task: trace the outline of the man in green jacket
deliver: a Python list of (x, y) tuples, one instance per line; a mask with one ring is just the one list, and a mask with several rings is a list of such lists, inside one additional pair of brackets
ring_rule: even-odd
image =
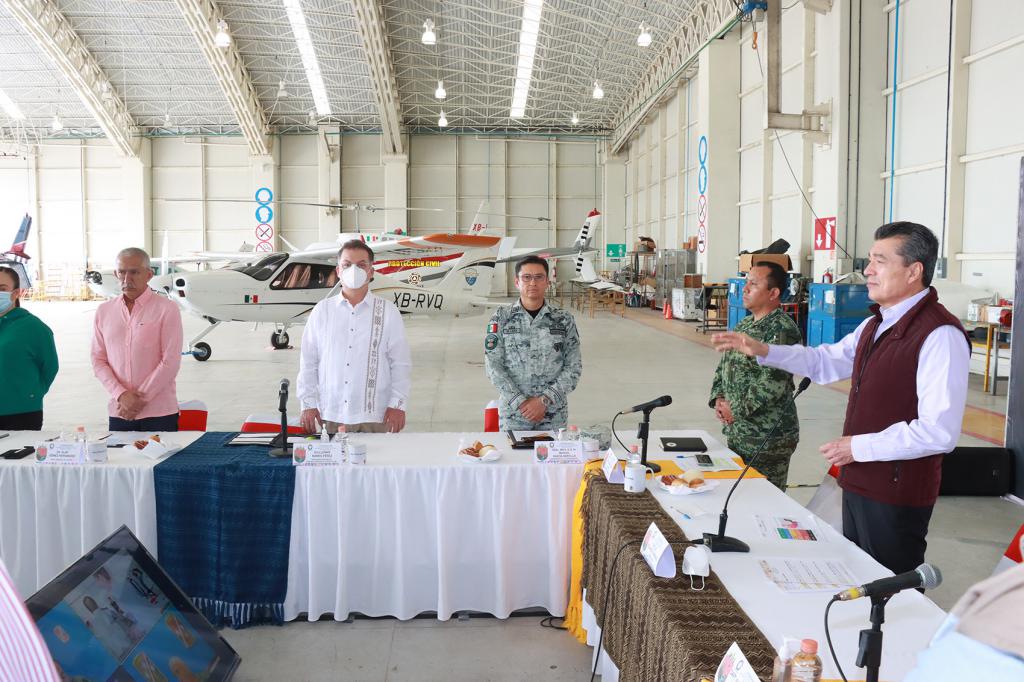
[[(777, 421), (782, 420), (762, 451), (755, 467), (782, 491), (786, 491), (789, 463), (799, 441), (799, 424), (796, 408), (790, 398), (795, 389), (791, 373), (759, 365), (755, 359), (736, 352), (727, 352), (722, 357), (715, 373), (709, 404), (722, 424), (729, 448), (749, 461)], [(744, 305), (752, 314), (740, 321), (735, 330), (767, 343), (788, 345), (802, 343), (799, 328), (781, 308), (781, 298), (788, 285), (786, 271), (778, 264), (764, 262), (751, 266), (743, 292)]]
[(43, 421), (43, 399), (58, 372), (58, 360), (52, 332), (46, 324), (20, 306), (21, 286), (19, 274), (13, 269), (0, 266), (0, 376), (4, 378), (5, 389), (0, 392), (0, 430), (41, 430)]

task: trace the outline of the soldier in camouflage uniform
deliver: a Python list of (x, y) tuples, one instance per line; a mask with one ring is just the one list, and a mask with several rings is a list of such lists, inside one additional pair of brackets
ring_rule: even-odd
[[(716, 370), (710, 396), (709, 404), (722, 424), (729, 448), (749, 461), (780, 417), (781, 422), (763, 449), (755, 466), (779, 489), (786, 491), (790, 459), (799, 441), (799, 424), (795, 404), (789, 399), (795, 389), (791, 373), (759, 365), (755, 358), (731, 351), (724, 354)], [(743, 293), (744, 305), (752, 314), (740, 321), (735, 329), (765, 343), (790, 345), (802, 343), (800, 331), (794, 322), (781, 308), (781, 296), (787, 285), (787, 274), (778, 264), (763, 263), (751, 267)]]
[(499, 406), (501, 430), (553, 430), (566, 427), (569, 393), (575, 389), (582, 371), (579, 336), (571, 313), (544, 301), (544, 295), (548, 282), (548, 264), (543, 258), (528, 256), (517, 263), (515, 281), (521, 297), (514, 305), (498, 309), (489, 321), (484, 343), (487, 376), (500, 393)]

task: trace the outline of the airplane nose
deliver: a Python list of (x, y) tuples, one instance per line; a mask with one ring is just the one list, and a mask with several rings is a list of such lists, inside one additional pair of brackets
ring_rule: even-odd
[(90, 283), (97, 285), (102, 285), (102, 274), (97, 271), (87, 270), (84, 274), (83, 278), (85, 282)]

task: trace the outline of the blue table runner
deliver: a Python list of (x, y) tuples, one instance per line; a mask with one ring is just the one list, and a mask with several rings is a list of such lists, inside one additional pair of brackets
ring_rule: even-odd
[(294, 466), (289, 458), (269, 458), (267, 446), (226, 446), (236, 433), (209, 432), (154, 468), (159, 562), (214, 626), (243, 627), (260, 624), (282, 624), (287, 581), (292, 508), (295, 482)]

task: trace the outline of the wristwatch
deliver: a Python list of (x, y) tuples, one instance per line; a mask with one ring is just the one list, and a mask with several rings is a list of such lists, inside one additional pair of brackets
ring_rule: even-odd
[(541, 399), (544, 404), (549, 407), (553, 404), (551, 399), (547, 396), (542, 394)]

